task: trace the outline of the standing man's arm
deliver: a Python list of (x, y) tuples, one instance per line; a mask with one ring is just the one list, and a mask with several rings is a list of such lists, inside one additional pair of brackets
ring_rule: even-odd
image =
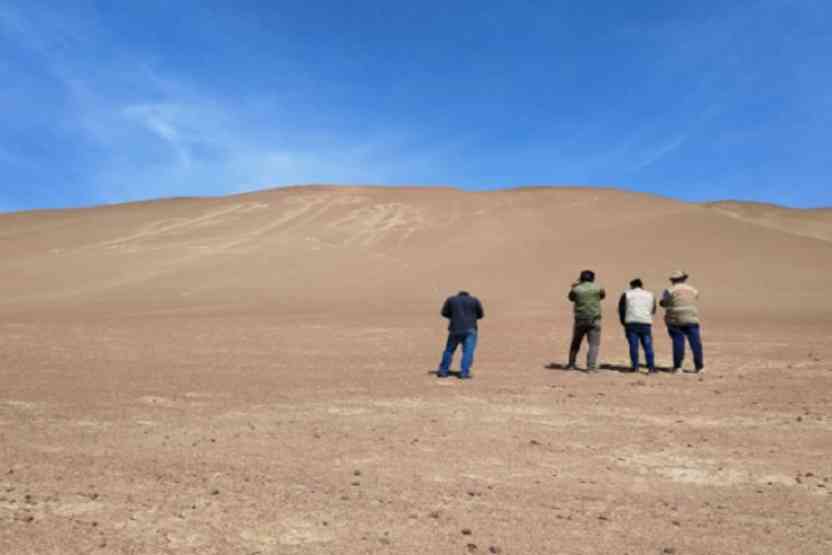
[(568, 298), (571, 302), (575, 302), (576, 298), (576, 296), (574, 290), (574, 285), (573, 288), (570, 289), (568, 296)]
[(450, 318), (451, 316), (450, 299), (446, 299), (446, 300), (441, 310), (441, 315), (446, 318)]
[(606, 296), (606, 292), (605, 289), (602, 288), (600, 291), (600, 299), (603, 300), (604, 300)]
[(670, 305), (671, 299), (671, 298), (670, 294), (668, 290), (664, 290), (662, 294), (662, 297), (659, 304), (663, 307), (666, 308)]
[(653, 299), (651, 313), (653, 315), (655, 315), (657, 311), (657, 305), (655, 296), (653, 296)]
[(475, 310), (476, 310), (476, 318), (481, 320), (484, 316), (484, 311), (481, 302), (477, 299)]
[(626, 293), (622, 293), (618, 304), (618, 308), (619, 318), (622, 326), (626, 326), (626, 311), (627, 307), (626, 300)]

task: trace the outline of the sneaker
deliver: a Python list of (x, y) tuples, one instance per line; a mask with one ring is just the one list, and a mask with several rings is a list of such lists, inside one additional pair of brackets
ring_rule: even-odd
[(463, 380), (467, 380), (472, 379), (472, 376), (469, 374), (460, 374), (459, 377), (459, 379)]
[(682, 369), (680, 368), (673, 368), (671, 372), (671, 373), (675, 375), (679, 375), (683, 373)]
[(658, 372), (658, 370), (654, 368), (648, 368), (647, 374), (649, 375), (652, 374), (657, 374)]
[(440, 378), (445, 378), (449, 377), (449, 372), (437, 371), (437, 377)]

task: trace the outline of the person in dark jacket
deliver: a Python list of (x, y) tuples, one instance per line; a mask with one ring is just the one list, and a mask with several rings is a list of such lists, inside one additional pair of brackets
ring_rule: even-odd
[(455, 295), (446, 299), (441, 310), (441, 315), (449, 320), (449, 331), (445, 350), (437, 374), (441, 378), (447, 377), (454, 354), (458, 345), (462, 344), (463, 354), (461, 365), (460, 379), (467, 379), (471, 377), (470, 371), (477, 342), (478, 330), (478, 320), (484, 317), (483, 307), (479, 300), (464, 290)]

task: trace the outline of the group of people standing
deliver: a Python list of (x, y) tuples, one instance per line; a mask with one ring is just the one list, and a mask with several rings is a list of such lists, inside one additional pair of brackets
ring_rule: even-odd
[[(700, 332), (699, 312), (697, 307), (698, 291), (688, 283), (688, 275), (682, 271), (674, 271), (669, 277), (671, 286), (664, 290), (658, 302), (665, 311), (665, 322), (673, 345), (673, 373), (681, 373), (685, 352), (685, 340), (689, 341), (693, 356), (695, 373), (704, 372), (703, 353)], [(577, 357), (585, 337), (588, 344), (586, 372), (597, 371), (602, 329), (602, 302), (606, 297), (605, 289), (596, 283), (594, 271), (584, 270), (569, 291), (568, 298), (574, 305), (574, 324), (567, 369), (576, 369)], [(485, 316), (481, 301), (464, 290), (444, 301), (440, 314), (449, 320), (448, 336), (437, 374), (441, 378), (448, 377), (453, 356), (458, 346), (462, 346), (463, 353), (459, 378), (469, 379), (478, 337), (478, 321)], [(629, 282), (631, 287), (621, 295), (618, 305), (619, 318), (629, 345), (631, 371), (639, 371), (639, 345), (644, 351), (648, 373), (657, 373), (652, 335), (652, 322), (657, 310), (656, 295), (645, 289), (640, 277)]]
[[(699, 313), (697, 305), (699, 292), (687, 282), (689, 277), (685, 272), (676, 270), (669, 276), (671, 286), (663, 291), (658, 303), (665, 311), (665, 322), (672, 341), (673, 359), (673, 373), (681, 373), (685, 352), (685, 339), (689, 342), (694, 358), (694, 373), (704, 372), (703, 350), (701, 341)], [(574, 327), (567, 368), (575, 369), (578, 353), (585, 336), (588, 342), (587, 371), (597, 371), (600, 344), (602, 315), (601, 302), (606, 296), (605, 289), (595, 283), (595, 273), (585, 269), (570, 290), (568, 297), (574, 304)], [(641, 278), (635, 278), (630, 283), (630, 288), (621, 295), (618, 305), (619, 320), (624, 329), (629, 346), (631, 371), (636, 371), (640, 368), (639, 359), (639, 345), (644, 351), (648, 373), (656, 373), (652, 334), (653, 318), (657, 310), (657, 302), (653, 293), (645, 289)]]

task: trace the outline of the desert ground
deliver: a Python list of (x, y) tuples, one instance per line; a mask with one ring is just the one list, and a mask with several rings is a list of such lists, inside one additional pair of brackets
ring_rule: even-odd
[[(367, 554), (374, 553), (631, 554), (832, 554), (832, 210), (797, 210), (733, 202), (699, 205), (611, 189), (537, 188), (475, 193), (446, 188), (320, 187), (277, 189), (222, 198), (184, 198), (82, 209), (0, 214), (0, 554)], [(626, 374), (626, 344), (615, 314), (618, 297), (634, 276), (659, 293), (673, 269), (685, 269), (700, 292), (706, 367), (704, 375)], [(607, 290), (600, 373), (563, 370), (572, 327), (568, 288), (584, 268), (594, 269)], [(444, 299), (462, 288), (481, 298), (485, 308), (473, 380), (439, 379), (434, 375), (447, 330), (439, 310)], [(668, 367), (671, 347), (659, 313), (653, 332), (660, 366)]]

